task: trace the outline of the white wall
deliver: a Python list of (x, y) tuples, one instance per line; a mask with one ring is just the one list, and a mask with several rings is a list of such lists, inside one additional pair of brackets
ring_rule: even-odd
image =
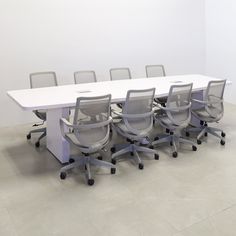
[(145, 75), (144, 66), (148, 64), (154, 64), (161, 63), (165, 65), (167, 74), (205, 73), (205, 0), (102, 0), (97, 1), (85, 0), (0, 0), (0, 27), (1, 31), (0, 42), (0, 105), (5, 111), (0, 117), (0, 125), (5, 126), (20, 123), (26, 123), (33, 118), (29, 113), (21, 111), (6, 95), (6, 90), (29, 88), (29, 79), (27, 75), (31, 72), (53, 70), (58, 74), (59, 84), (73, 83), (73, 74), (74, 70), (93, 69), (97, 72), (98, 80), (109, 80), (108, 70), (112, 67), (129, 66), (134, 77), (141, 77)]
[(230, 86), (227, 86), (225, 94), (225, 100), (230, 102), (236, 104), (236, 43), (236, 0), (206, 0), (206, 36), (207, 40), (206, 49), (206, 72), (208, 75), (215, 76), (228, 79), (234, 83)]

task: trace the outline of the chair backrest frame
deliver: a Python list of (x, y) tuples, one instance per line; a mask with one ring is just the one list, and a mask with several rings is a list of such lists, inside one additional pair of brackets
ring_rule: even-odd
[[(133, 78), (131, 76), (131, 72), (129, 68), (127, 67), (123, 67), (119, 68), (114, 68), (110, 69), (110, 77), (111, 81), (118, 80), (129, 79)], [(127, 78), (123, 78), (121, 77), (115, 78), (115, 77), (114, 73), (119, 71), (126, 72), (127, 72)]]
[[(128, 130), (132, 132), (134, 134), (138, 136), (139, 136), (143, 133), (147, 133), (152, 130), (153, 124), (153, 102), (155, 94), (155, 88), (149, 88), (151, 89), (135, 90), (131, 90), (127, 91), (127, 94), (125, 102), (122, 109), (122, 114), (124, 114), (123, 120)], [(136, 128), (132, 125), (132, 121), (141, 121), (145, 126), (145, 128), (141, 129)], [(135, 109), (130, 110), (132, 102), (136, 102), (133, 104), (136, 105), (137, 104), (139, 108), (135, 110)], [(132, 99), (132, 94), (136, 94), (141, 94), (144, 96), (134, 96)], [(124, 116), (127, 115), (127, 117)]]
[[(224, 110), (223, 99), (226, 82), (226, 79), (224, 80), (213, 80), (209, 82), (205, 93), (204, 96), (203, 101), (205, 101), (205, 109), (208, 113), (211, 116), (217, 118), (218, 121), (223, 115), (224, 114)], [(211, 94), (212, 91), (210, 90), (218, 88), (217, 87), (221, 86), (219, 91), (216, 91), (220, 93), (218, 94)], [(216, 110), (216, 106), (218, 106), (217, 108)]]
[[(164, 66), (160, 64), (161, 65), (146, 65), (145, 68), (146, 72), (146, 76), (149, 78), (150, 77), (159, 77), (166, 76), (166, 74)], [(149, 68), (160, 68), (161, 70), (162, 75), (161, 73), (161, 76), (160, 74), (156, 75), (158, 74), (154, 75), (150, 75), (149, 70)]]
[[(75, 84), (86, 83), (98, 82), (97, 81), (96, 75), (95, 71), (91, 70), (85, 70), (83, 71), (78, 71), (74, 72), (74, 80)], [(82, 74), (86, 75), (87, 80), (88, 78), (92, 78), (93, 80), (90, 79), (89, 81), (79, 81), (79, 76), (80, 74), (82, 78)], [(93, 76), (88, 77), (89, 74)]]
[[(35, 88), (49, 87), (54, 86), (58, 86), (57, 77), (56, 78), (56, 73), (52, 71), (48, 71), (46, 72), (36, 72), (32, 73), (29, 75), (30, 79), (30, 86), (32, 89)], [(45, 77), (50, 75), (53, 82), (51, 82), (53, 83), (49, 85), (45, 83), (45, 85), (41, 86), (34, 86), (34, 81), (38, 76), (42, 76), (42, 78), (45, 74)]]
[(188, 125), (191, 119), (191, 98), (193, 83), (187, 83), (189, 84), (173, 85), (170, 87), (166, 105), (167, 111), (166, 109), (166, 113), (173, 125), (180, 126)]
[[(110, 130), (110, 121), (109, 123), (110, 115), (111, 94), (106, 95), (90, 97), (78, 97), (76, 101), (75, 111), (74, 114), (73, 125), (78, 127), (74, 131), (75, 136), (79, 140), (84, 137), (83, 136), (83, 131), (81, 130), (87, 131), (85, 132), (89, 131), (93, 132), (93, 128), (97, 128), (96, 132), (102, 131), (100, 132), (102, 132), (101, 136), (103, 137), (99, 140), (93, 141), (96, 143), (100, 143), (107, 142), (109, 138)], [(81, 118), (81, 113), (85, 118)], [(98, 109), (101, 108), (100, 110)]]

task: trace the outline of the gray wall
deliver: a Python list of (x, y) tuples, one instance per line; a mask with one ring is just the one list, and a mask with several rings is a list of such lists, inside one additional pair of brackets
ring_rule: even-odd
[(0, 27), (1, 31), (0, 48), (0, 78), (1, 82), (0, 93), (0, 106), (4, 108), (4, 115), (0, 115), (0, 125), (5, 126), (32, 121), (33, 117), (30, 112), (23, 112), (6, 94), (6, 90), (29, 88), (29, 72), (55, 70), (58, 76), (59, 84), (66, 84), (73, 83), (73, 72), (76, 70), (93, 69), (97, 72), (98, 80), (109, 80), (109, 75), (108, 71), (110, 67), (129, 66), (134, 77), (143, 77), (145, 74), (144, 65), (164, 63), (168, 75), (176, 74), (199, 73), (205, 73), (205, 0), (121, 0), (117, 1), (111, 0), (88, 1), (76, 0), (0, 0)]

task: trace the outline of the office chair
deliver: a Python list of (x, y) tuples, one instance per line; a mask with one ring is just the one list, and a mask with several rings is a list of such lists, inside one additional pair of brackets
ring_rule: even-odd
[[(165, 69), (163, 65), (147, 65), (145, 66), (146, 74), (147, 78), (154, 77), (162, 77), (166, 76), (166, 74)], [(167, 101), (167, 97), (163, 97), (159, 98), (155, 98), (154, 100), (156, 103), (160, 103), (162, 106), (166, 106), (165, 105)]]
[(120, 80), (131, 79), (131, 73), (129, 68), (114, 68), (110, 69), (110, 76), (111, 80)]
[[(129, 68), (113, 68), (111, 69), (110, 70), (110, 78), (112, 81), (115, 80), (120, 80), (131, 79), (131, 73)], [(115, 104), (119, 107), (118, 108), (122, 109), (122, 105), (124, 104), (121, 103), (117, 103), (119, 104)]]
[(75, 84), (84, 83), (90, 83), (95, 82), (97, 81), (95, 71), (77, 71), (75, 72), (74, 73), (74, 78)]
[(70, 164), (66, 165), (67, 166), (61, 168), (60, 173), (60, 178), (65, 179), (67, 175), (67, 171), (75, 168), (81, 166), (85, 169), (85, 173), (87, 180), (87, 185), (94, 185), (94, 180), (91, 174), (91, 165), (100, 166), (106, 167), (111, 169), (111, 174), (115, 174), (116, 169), (114, 165), (108, 162), (103, 161), (95, 158), (92, 154), (95, 154), (106, 146), (109, 141), (110, 127), (110, 123), (112, 122), (112, 118), (110, 116), (110, 105), (111, 95), (104, 95), (106, 96), (88, 97), (81, 97), (77, 98), (77, 100), (74, 115), (73, 124), (66, 119), (61, 117), (60, 123), (62, 134), (65, 139), (71, 144), (75, 145), (82, 153), (81, 155), (73, 156), (69, 159)]
[[(57, 86), (58, 85), (57, 81), (56, 74), (55, 72), (38, 72), (36, 73), (32, 73), (29, 75), (30, 79), (30, 85), (31, 89), (38, 88), (46, 87)], [(40, 140), (44, 137), (46, 136), (46, 127), (43, 128), (39, 128), (39, 129), (32, 130), (27, 134), (27, 138), (28, 140), (31, 139), (31, 134), (34, 133), (42, 133), (35, 144), (36, 148), (40, 146)], [(35, 110), (33, 111), (37, 117), (43, 121), (43, 123), (41, 124), (35, 124), (32, 126), (36, 126), (43, 125), (46, 120), (46, 110)]]
[(117, 132), (122, 136), (126, 138), (128, 142), (123, 149), (117, 151), (117, 144), (111, 148), (112, 156), (112, 163), (115, 164), (118, 157), (123, 154), (128, 153), (135, 157), (138, 163), (139, 169), (143, 169), (144, 166), (138, 152), (143, 152), (150, 153), (154, 154), (155, 159), (158, 160), (159, 156), (157, 151), (147, 147), (139, 146), (142, 139), (147, 137), (152, 129), (153, 125), (153, 100), (155, 92), (155, 87), (150, 89), (142, 90), (131, 90), (127, 92), (126, 100), (124, 106), (123, 104), (122, 113), (120, 113), (114, 110), (113, 111), (114, 114), (117, 115), (118, 122), (113, 122), (114, 127)]
[(165, 70), (163, 65), (147, 65), (145, 66), (146, 72), (146, 76), (149, 77), (161, 77), (166, 76)]
[(163, 143), (169, 143), (173, 148), (172, 156), (175, 158), (178, 156), (178, 148), (180, 143), (186, 143), (192, 145), (192, 150), (196, 152), (197, 148), (193, 142), (189, 140), (182, 138), (179, 132), (188, 125), (190, 121), (191, 117), (191, 100), (192, 82), (191, 84), (179, 85), (172, 85), (170, 88), (168, 97), (166, 107), (162, 107), (161, 105), (157, 104), (158, 107), (166, 113), (159, 115), (158, 114), (155, 118), (160, 125), (166, 129), (170, 130), (170, 134), (164, 134), (156, 137), (152, 144), (151, 148), (156, 145)]
[[(200, 104), (200, 108), (199, 108), (192, 110), (192, 114), (200, 120), (200, 127), (190, 128), (186, 129), (186, 136), (190, 136), (190, 132), (199, 132), (198, 136), (197, 137), (197, 143), (201, 145), (201, 138), (208, 135), (208, 133), (220, 138), (220, 143), (221, 145), (225, 145), (225, 137), (226, 135), (221, 129), (217, 128), (210, 127), (209, 128), (208, 123), (213, 123), (217, 122), (223, 117), (224, 111), (223, 98), (226, 81), (227, 80), (217, 80), (213, 81), (209, 81), (206, 91), (204, 95), (203, 100), (192, 99), (192, 103)], [(221, 135), (217, 134), (217, 132), (221, 132)]]

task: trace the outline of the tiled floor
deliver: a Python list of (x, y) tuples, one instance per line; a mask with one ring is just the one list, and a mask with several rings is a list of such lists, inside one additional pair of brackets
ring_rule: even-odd
[[(224, 118), (218, 125), (223, 128), (227, 134), (226, 146), (222, 147), (216, 138), (209, 136), (207, 141), (199, 147), (197, 152), (193, 152), (187, 147), (181, 150), (178, 158), (174, 159), (170, 156), (169, 149), (165, 148), (160, 149), (160, 161), (144, 159), (145, 169), (140, 170), (130, 162), (124, 161), (118, 163), (117, 175), (112, 175), (106, 170), (96, 169), (95, 185), (90, 187), (85, 184), (84, 177), (78, 171), (72, 174), (63, 182), (58, 175), (61, 164), (46, 150), (44, 145), (38, 150), (34, 149), (33, 140), (29, 142), (25, 139), (26, 132), (30, 129), (30, 125), (20, 126), (0, 129), (0, 236), (24, 236), (77, 235), (87, 236), (99, 235), (108, 236), (112, 235), (123, 236), (141, 235), (176, 236), (236, 236), (236, 110), (236, 106), (227, 104)], [(105, 153), (107, 159), (110, 153)]]

